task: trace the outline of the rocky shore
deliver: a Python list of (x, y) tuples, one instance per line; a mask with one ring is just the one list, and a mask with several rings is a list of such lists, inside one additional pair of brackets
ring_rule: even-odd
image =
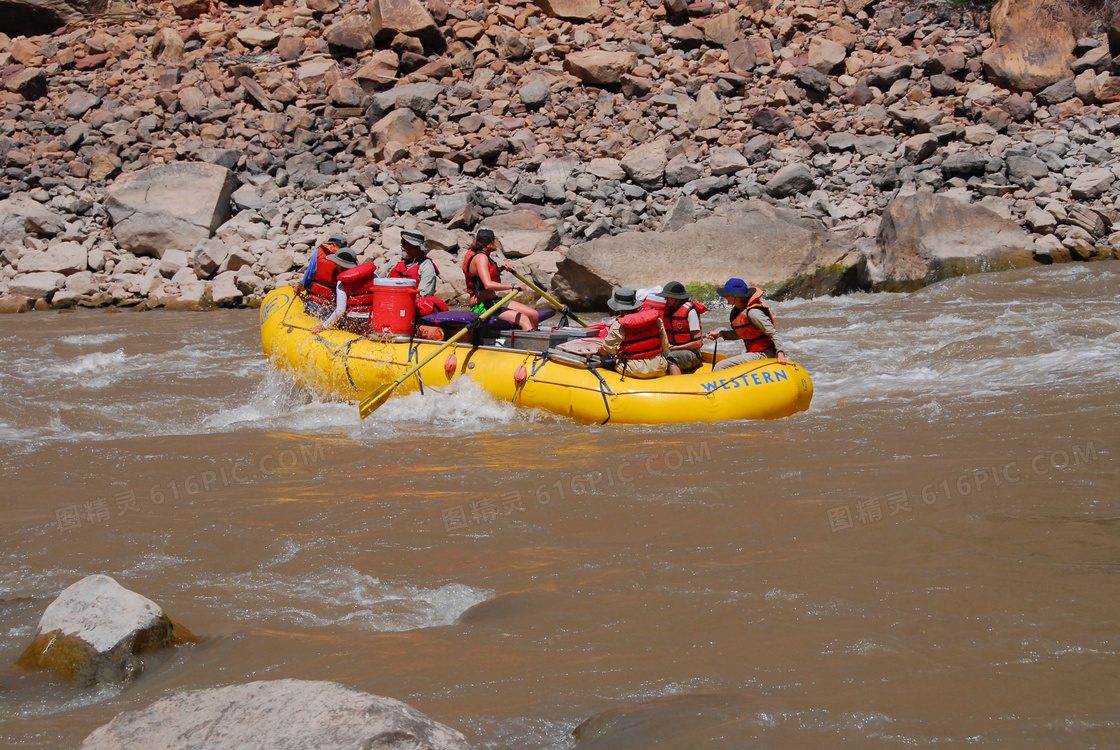
[(60, 10), (52, 20), (13, 11), (0, 52), (0, 311), (103, 306), (182, 307), (254, 305), (268, 290), (294, 281), (313, 248), (333, 232), (344, 232), (361, 257), (385, 266), (397, 257), (400, 230), (422, 227), (444, 278), (439, 293), (454, 300), (465, 292), (458, 257), (477, 225), (495, 228), (507, 259), (583, 307), (599, 306), (612, 284), (679, 279), (712, 284), (733, 272), (792, 295), (914, 287), (957, 273), (1116, 256), (1120, 240), (1120, 146), (1120, 27), (1079, 20), (1061, 6), (1002, 0), (988, 16), (947, 5), (858, 0), (641, 0), (371, 1), (287, 0), (270, 7), (176, 0)]

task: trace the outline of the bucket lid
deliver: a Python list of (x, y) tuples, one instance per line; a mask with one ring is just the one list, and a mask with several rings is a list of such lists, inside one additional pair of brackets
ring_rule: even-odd
[(417, 287), (417, 281), (412, 279), (392, 278), (377, 278), (374, 282), (375, 286), (411, 287)]

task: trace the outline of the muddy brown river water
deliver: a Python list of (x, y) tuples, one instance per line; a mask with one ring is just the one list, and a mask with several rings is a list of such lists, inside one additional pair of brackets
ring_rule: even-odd
[[(958, 278), (909, 295), (856, 295), (774, 305), (792, 356), (813, 374), (817, 396), (808, 412), (781, 421), (661, 428), (587, 427), (497, 401), (470, 387), (393, 399), (363, 424), (354, 405), (320, 403), (271, 373), (260, 352), (255, 311), (39, 314), (0, 317), (0, 434), (4, 439), (0, 524), (0, 747), (74, 749), (93, 728), (175, 691), (286, 677), (332, 680), (410, 703), (484, 748), (750, 748), (974, 746), (1072, 748), (1120, 746), (1120, 295), (1120, 262)], [(41, 612), (69, 582), (100, 572), (157, 601), (203, 640), (150, 660), (143, 676), (128, 689), (79, 690), (10, 667), (31, 638)]]

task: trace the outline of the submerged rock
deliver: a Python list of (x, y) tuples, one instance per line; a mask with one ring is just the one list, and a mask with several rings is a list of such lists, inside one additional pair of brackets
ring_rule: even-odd
[(196, 640), (187, 629), (171, 620), (156, 603), (123, 587), (108, 575), (91, 575), (68, 587), (44, 611), (35, 638), (16, 663), (27, 669), (48, 670), (64, 680), (83, 686), (129, 683), (143, 671), (144, 665), (139, 656), (145, 653)]
[(331, 682), (285, 679), (201, 690), (185, 691), (158, 701), (142, 710), (125, 712), (87, 736), (81, 750), (186, 750), (204, 747), (208, 750), (247, 750), (253, 748), (298, 748), (302, 750), (372, 749), (383, 750), (470, 750), (462, 734), (434, 721), (404, 703)]

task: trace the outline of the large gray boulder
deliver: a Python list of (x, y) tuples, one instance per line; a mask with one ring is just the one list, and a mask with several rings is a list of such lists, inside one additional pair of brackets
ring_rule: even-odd
[(144, 653), (195, 640), (190, 632), (170, 619), (156, 603), (123, 587), (108, 575), (90, 575), (67, 588), (44, 611), (35, 637), (16, 663), (25, 668), (51, 671), (58, 677), (81, 686), (128, 683), (143, 671), (144, 662), (138, 657)]
[(270, 750), (274, 748), (298, 748), (302, 750), (470, 750), (462, 734), (434, 721), (401, 701), (377, 696), (333, 682), (286, 679), (209, 689), (185, 691), (160, 700), (142, 710), (125, 712), (90, 734), (81, 745), (82, 750)]
[(66, 278), (63, 274), (50, 271), (38, 271), (17, 276), (8, 283), (8, 294), (25, 297), (34, 300), (48, 298), (65, 284)]
[(11, 251), (21, 249), (26, 235), (43, 236), (54, 236), (64, 229), (65, 223), (62, 217), (25, 194), (17, 194), (0, 202), (0, 251), (5, 252), (5, 259), (14, 262), (15, 256)]
[(530, 209), (519, 209), (503, 214), (498, 214), (490, 217), (483, 222), (484, 226), (494, 231), (504, 255), (508, 257), (523, 257), (538, 252), (553, 250), (560, 245), (561, 238), (558, 230), (542, 218), (540, 214)]
[(802, 193), (807, 193), (813, 190), (815, 186), (815, 181), (808, 167), (801, 163), (793, 163), (779, 169), (768, 181), (765, 188), (768, 194), (776, 198), (783, 198)]
[(668, 142), (664, 139), (658, 139), (644, 144), (639, 145), (630, 151), (622, 158), (620, 165), (633, 182), (646, 189), (657, 189), (662, 185), (668, 160), (667, 155)]
[(560, 297), (582, 309), (602, 309), (615, 287), (649, 288), (673, 280), (720, 285), (733, 275), (757, 284), (772, 285), (782, 281), (785, 294), (827, 293), (842, 291), (857, 256), (853, 244), (829, 232), (817, 218), (794, 209), (772, 205), (763, 201), (748, 201), (733, 208), (726, 216), (709, 217), (670, 232), (631, 232), (603, 238), (572, 248), (558, 266), (552, 285)]
[(68, 241), (55, 243), (42, 250), (28, 248), (21, 253), (16, 263), (17, 270), (21, 273), (44, 272), (44, 271), (60, 273), (67, 275), (87, 270), (88, 252), (86, 248), (78, 242)]
[(1033, 240), (1022, 228), (983, 206), (967, 204), (950, 197), (922, 192), (896, 197), (884, 212), (875, 246), (867, 259), (867, 280), (874, 289), (884, 291), (909, 291), (946, 278), (973, 273), (1039, 265), (1033, 258)]
[(152, 255), (160, 259), (165, 250), (173, 248), (189, 253), (199, 241), (209, 238), (231, 215), (231, 196), (240, 184), (233, 172), (221, 166), (202, 162), (174, 162), (127, 174), (117, 180), (108, 190), (105, 203), (119, 247), (138, 255)]

